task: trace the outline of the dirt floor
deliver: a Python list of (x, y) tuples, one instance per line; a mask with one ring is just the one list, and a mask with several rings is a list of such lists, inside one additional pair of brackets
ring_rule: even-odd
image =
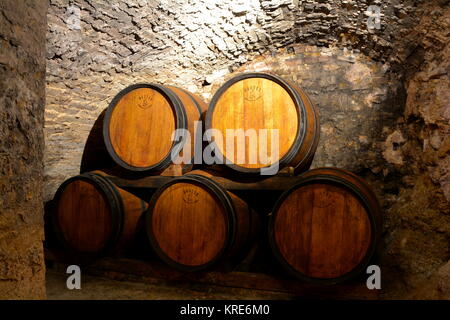
[(172, 286), (161, 284), (153, 284), (138, 282), (118, 281), (105, 278), (87, 275), (82, 275), (81, 290), (71, 290), (67, 289), (66, 282), (68, 275), (59, 271), (51, 270), (47, 270), (47, 298), (51, 300), (173, 300), (192, 299), (196, 300), (207, 299), (236, 299), (240, 300), (263, 299), (293, 299), (296, 297), (283, 293), (277, 293), (262, 291), (212, 286), (192, 285), (189, 287)]

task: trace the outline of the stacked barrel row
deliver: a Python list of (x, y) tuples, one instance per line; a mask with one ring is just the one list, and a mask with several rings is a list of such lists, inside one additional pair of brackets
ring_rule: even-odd
[[(257, 234), (265, 234), (273, 254), (285, 269), (300, 279), (328, 283), (343, 281), (361, 272), (368, 264), (376, 248), (381, 226), (380, 208), (373, 192), (361, 178), (345, 170), (333, 168), (321, 168), (308, 171), (319, 141), (320, 128), (318, 111), (306, 94), (295, 84), (276, 76), (262, 73), (246, 73), (229, 80), (214, 95), (208, 107), (199, 97), (178, 87), (149, 84), (137, 84), (122, 90), (112, 101), (95, 125), (87, 142), (81, 168), (81, 174), (64, 182), (55, 195), (52, 224), (59, 240), (65, 248), (78, 254), (98, 256), (124, 250), (139, 239), (148, 243), (156, 254), (171, 267), (186, 271), (204, 270), (243, 256), (255, 241)], [(272, 178), (260, 175), (263, 170), (275, 165), (281, 170), (291, 169), (296, 176), (295, 183), (288, 183), (280, 197), (265, 210), (271, 214), (267, 227), (260, 223), (262, 213), (251, 208), (246, 199), (242, 199), (219, 183), (212, 172), (240, 181), (258, 181)], [(244, 159), (258, 159), (252, 162), (240, 162), (236, 150), (227, 150), (228, 144), (218, 143), (217, 137), (203, 133), (211, 129), (219, 131), (224, 141), (230, 140), (228, 129), (246, 130), (278, 130), (276, 158), (272, 153), (268, 161), (260, 161), (261, 146), (252, 149), (247, 140), (239, 141), (233, 147), (243, 144)], [(111, 182), (110, 175), (123, 176), (130, 180), (159, 174), (174, 176), (146, 201)], [(199, 151), (201, 155), (208, 154), (225, 162), (213, 170), (206, 164), (192, 165), (192, 159)], [(174, 162), (183, 164), (184, 174), (174, 174)], [(190, 140), (178, 135), (177, 128), (189, 132)], [(204, 143), (195, 144), (194, 139), (199, 136)], [(145, 234), (144, 241), (137, 234)]]

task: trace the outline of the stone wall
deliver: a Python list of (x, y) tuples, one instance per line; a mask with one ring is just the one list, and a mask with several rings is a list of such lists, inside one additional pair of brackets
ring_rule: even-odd
[[(211, 91), (211, 84), (220, 82), (222, 78), (240, 66), (267, 52), (277, 53), (277, 49), (286, 47), (293, 43), (346, 47), (383, 62), (395, 64), (409, 54), (402, 47), (394, 45), (393, 40), (401, 41), (404, 35), (415, 23), (409, 12), (414, 12), (417, 1), (388, 1), (256, 0), (171, 0), (167, 1), (151, 0), (112, 1), (98, 0), (52, 0), (48, 16), (47, 86), (45, 174), (46, 184), (45, 199), (49, 200), (60, 182), (78, 172), (84, 142), (93, 122), (115, 94), (128, 85), (138, 82), (158, 82), (182, 86), (209, 99)], [(366, 11), (371, 4), (379, 5), (384, 15), (379, 29), (368, 30)]]
[[(246, 1), (208, 1), (204, 0), (164, 1), (136, 0), (111, 3), (97, 0), (52, 0), (48, 16), (47, 85), (45, 176), (45, 200), (49, 200), (60, 183), (70, 176), (78, 173), (84, 142), (94, 121), (116, 93), (128, 85), (138, 82), (158, 82), (178, 85), (203, 96), (207, 102), (219, 85), (241, 71), (266, 71), (289, 78), (299, 83), (319, 107), (322, 125), (321, 140), (313, 166), (333, 165), (349, 169), (365, 177), (376, 190), (385, 212), (384, 249), (380, 257), (386, 297), (426, 296), (431, 297), (447, 294), (440, 283), (448, 274), (450, 225), (448, 147), (449, 138), (448, 83), (448, 1), (397, 0), (393, 1), (250, 0)], [(368, 29), (366, 11), (370, 4), (380, 6), (382, 14), (380, 29)], [(426, 294), (419, 291), (430, 278), (434, 281)]]
[(0, 299), (36, 299), (45, 298), (43, 247), (43, 160), (44, 138), (43, 132), (45, 96), (45, 42), (47, 1), (27, 1), (1, 0), (0, 5), (0, 133), (1, 138), (0, 143)]
[(449, 1), (429, 1), (423, 10), (422, 16), (418, 19), (417, 26), (406, 38), (413, 46), (410, 54), (403, 65), (404, 83), (407, 96), (404, 113), (386, 141), (386, 147), (393, 146), (389, 151), (390, 155), (386, 158), (400, 181), (398, 195), (392, 199), (392, 204), (386, 212), (387, 227), (385, 259), (392, 284), (397, 278), (401, 277), (407, 287), (398, 291), (396, 297), (402, 297), (402, 293), (408, 292), (408, 297), (446, 298), (450, 300), (450, 288), (448, 284), (450, 277), (449, 247), (450, 241), (450, 85), (449, 77), (450, 65), (450, 45), (448, 30), (450, 30), (450, 10)]

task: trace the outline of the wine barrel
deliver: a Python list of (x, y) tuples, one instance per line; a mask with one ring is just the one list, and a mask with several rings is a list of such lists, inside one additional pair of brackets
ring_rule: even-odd
[[(224, 163), (230, 168), (242, 173), (251, 174), (260, 174), (261, 170), (277, 164), (280, 169), (287, 167), (293, 167), (296, 173), (302, 172), (308, 169), (311, 163), (319, 141), (320, 129), (319, 116), (316, 108), (306, 94), (296, 85), (277, 76), (263, 73), (244, 73), (227, 81), (216, 93), (213, 97), (206, 115), (205, 131), (214, 129), (222, 133), (224, 143), (216, 143), (215, 152), (216, 162)], [(248, 142), (234, 137), (234, 133), (226, 130), (242, 130), (246, 133), (248, 129), (255, 130), (257, 139), (252, 138), (250, 131), (248, 135)], [(262, 129), (266, 129), (266, 133), (270, 138), (272, 130), (278, 130), (279, 135), (278, 140), (267, 139), (269, 142), (265, 149), (261, 149), (261, 141), (266, 138)], [(271, 153), (273, 143), (278, 143), (278, 152)], [(213, 134), (208, 137), (210, 143), (217, 141)], [(271, 158), (265, 160), (261, 158), (260, 153), (269, 155)], [(237, 140), (234, 145), (229, 145), (233, 140)]]
[(103, 127), (104, 142), (111, 157), (119, 166), (131, 171), (161, 172), (172, 163), (172, 154), (179, 155), (187, 141), (179, 143), (172, 140), (175, 129), (187, 129), (191, 135), (190, 146), (192, 158), (194, 154), (194, 121), (200, 121), (202, 113), (206, 110), (206, 104), (198, 97), (183, 89), (172, 86), (165, 86), (157, 84), (137, 84), (126, 88), (117, 94), (111, 102), (106, 112)]
[(381, 210), (375, 195), (364, 181), (352, 173), (341, 169), (333, 168), (318, 168), (310, 171), (301, 176), (300, 181), (283, 193), (274, 207), (269, 224), (269, 239), (273, 253), (282, 265), (291, 273), (301, 279), (313, 282), (332, 284), (347, 280), (362, 272), (367, 266), (377, 247), (382, 227)]
[(151, 246), (160, 258), (170, 266), (182, 271), (196, 271), (209, 268), (221, 261), (235, 262), (249, 249), (255, 238), (259, 224), (256, 213), (242, 200), (233, 194), (227, 191), (203, 173), (198, 171), (194, 171), (183, 176), (175, 178), (155, 192), (150, 202), (145, 221), (145, 229)]
[(57, 191), (54, 198), (52, 221), (54, 232), (60, 244), (68, 251), (78, 256), (95, 257), (106, 254), (122, 252), (128, 248), (135, 238), (138, 221), (148, 207), (147, 203), (128, 192), (116, 186), (99, 172), (85, 173), (66, 180)]

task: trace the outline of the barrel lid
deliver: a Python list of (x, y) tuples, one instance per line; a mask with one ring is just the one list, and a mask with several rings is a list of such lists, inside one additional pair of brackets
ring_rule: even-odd
[[(184, 271), (196, 271), (209, 268), (225, 257), (232, 246), (235, 238), (236, 214), (233, 202), (227, 192), (217, 183), (206, 177), (194, 174), (190, 174), (181, 177), (177, 177), (156, 191), (149, 204), (149, 208), (146, 215), (146, 227), (147, 235), (152, 247), (161, 259), (174, 268)], [(180, 237), (173, 237), (174, 233)], [(166, 237), (170, 234), (170, 238)]]
[[(187, 115), (182, 103), (175, 93), (162, 85), (151, 83), (140, 83), (129, 86), (118, 93), (108, 106), (104, 120), (103, 131), (103, 136), (106, 147), (113, 160), (120, 166), (131, 171), (159, 171), (164, 169), (172, 162), (171, 155), (180, 153), (183, 148), (184, 143), (181, 136), (177, 136), (172, 140), (172, 136), (176, 129), (187, 129)], [(128, 126), (123, 125), (122, 121), (126, 118), (127, 110), (132, 107), (136, 117), (129, 120)], [(167, 139), (162, 147), (161, 133), (162, 129), (168, 130)], [(154, 118), (153, 123), (146, 123), (155, 114), (154, 105), (158, 105), (159, 116)], [(120, 132), (116, 135), (111, 132), (111, 124)], [(153, 146), (158, 146), (158, 152), (146, 151), (151, 150)], [(124, 99), (130, 98), (133, 103), (129, 104)], [(115, 112), (118, 107), (120, 113), (116, 117)], [(166, 113), (171, 109), (171, 114)], [(154, 133), (150, 132), (149, 127)]]
[[(283, 193), (273, 208), (269, 223), (269, 242), (275, 256), (285, 269), (298, 278), (309, 282), (325, 284), (332, 284), (345, 281), (362, 272), (367, 266), (375, 251), (377, 243), (377, 236), (379, 232), (376, 217), (378, 208), (373, 208), (365, 193), (360, 191), (360, 186), (354, 184), (344, 176), (316, 173), (304, 178)], [(329, 273), (319, 269), (325, 267), (315, 260), (311, 263), (309, 255), (320, 237), (319, 233), (324, 234), (324, 243), (336, 244), (340, 238), (349, 240), (351, 236), (355, 236), (355, 241), (364, 254), (354, 258), (350, 251), (341, 253), (353, 260), (353, 265), (340, 267), (336, 266), (336, 269)], [(288, 233), (295, 233), (295, 237), (286, 237), (291, 239), (287, 242), (289, 248), (283, 246), (277, 239), (276, 225), (280, 217), (280, 211), (284, 211), (281, 218), (285, 224), (289, 219), (288, 212), (292, 219), (289, 224), (291, 228), (284, 230)], [(348, 216), (350, 223), (337, 231), (330, 226), (344, 216), (336, 213), (340, 209), (346, 215), (345, 208), (349, 201), (353, 201), (352, 204), (362, 209)], [(330, 191), (320, 199), (317, 212), (311, 206), (315, 205), (314, 195), (303, 201), (298, 197), (307, 197), (311, 191), (309, 187), (316, 185), (320, 188), (324, 185), (331, 186)], [(337, 207), (333, 200), (339, 189), (349, 193), (351, 197), (345, 198), (344, 208)], [(305, 249), (307, 239), (302, 239), (302, 232), (296, 228), (300, 221), (311, 228), (306, 231), (309, 235), (309, 248)], [(285, 201), (296, 193), (295, 204), (303, 206), (292, 209), (283, 208)], [(370, 235), (362, 239), (358, 239), (358, 234), (364, 236), (364, 231), (352, 229), (354, 226), (363, 228)], [(287, 252), (295, 247), (298, 249), (296, 253), (297, 259), (290, 257)], [(320, 258), (331, 261), (332, 257), (322, 252)], [(315, 230), (315, 236), (312, 235), (314, 224), (318, 226)], [(316, 263), (314, 267), (309, 267), (312, 263)], [(330, 219), (335, 221), (328, 224)]]
[(85, 173), (68, 179), (58, 188), (53, 201), (53, 217), (52, 222), (56, 237), (63, 247), (71, 253), (77, 256), (90, 257), (94, 257), (104, 255), (117, 243), (123, 228), (123, 202), (117, 190), (109, 180), (99, 175), (90, 173)]
[[(289, 164), (294, 158), (301, 145), (302, 145), (306, 135), (308, 123), (306, 120), (306, 111), (305, 106), (299, 93), (286, 81), (278, 76), (266, 73), (243, 73), (227, 81), (217, 90), (210, 103), (206, 116), (205, 131), (214, 127), (214, 113), (220, 100), (229, 88), (241, 81), (245, 81), (254, 78), (266, 79), (275, 83), (281, 87), (285, 91), (292, 101), (296, 108), (297, 126), (296, 133), (290, 146), (284, 153), (278, 161), (272, 164), (273, 167), (277, 165), (282, 168)], [(232, 169), (239, 172), (251, 174), (257, 174), (261, 173), (261, 169), (269, 167), (269, 165), (255, 168), (235, 164), (226, 157), (219, 148), (214, 148), (216, 161), (224, 160), (226, 165)], [(255, 89), (249, 88), (248, 92), (249, 98), (243, 100), (256, 101), (259, 95), (263, 95), (262, 88)], [(209, 139), (210, 144), (214, 139)], [(280, 127), (287, 124), (283, 123)], [(249, 128), (241, 128), (245, 130)]]

